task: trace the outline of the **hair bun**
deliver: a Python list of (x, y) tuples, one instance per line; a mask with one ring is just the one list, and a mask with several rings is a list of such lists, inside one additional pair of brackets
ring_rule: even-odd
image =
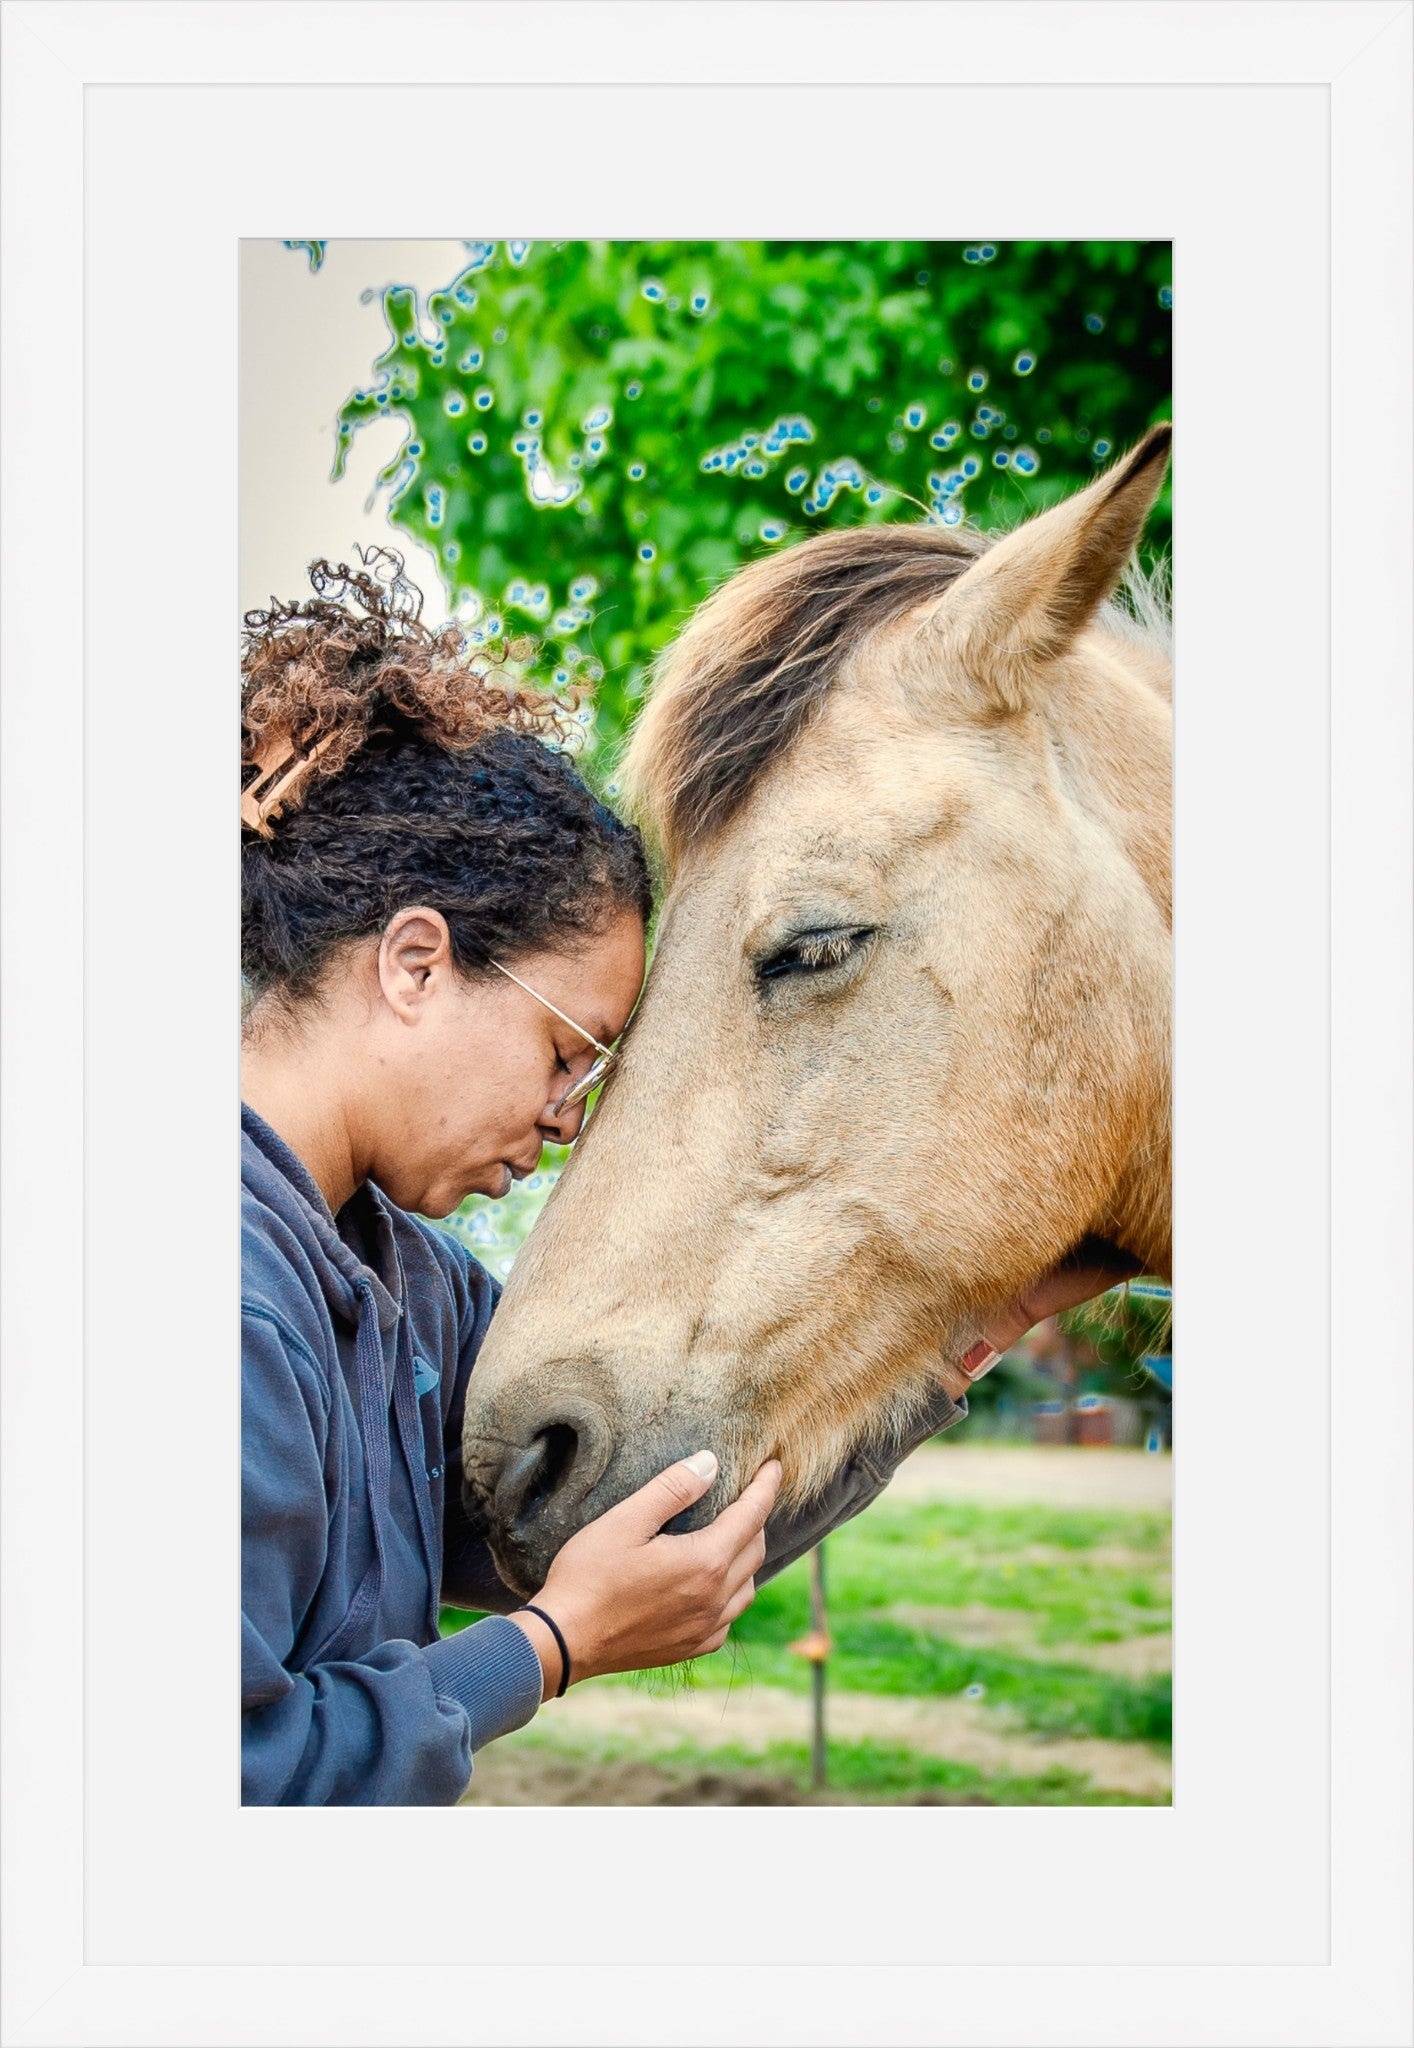
[(315, 597), (301, 601), (272, 600), (269, 608), (245, 613), (241, 660), (243, 824), (267, 838), (272, 817), (297, 807), (314, 782), (337, 775), (374, 734), (409, 725), (434, 745), (450, 751), (466, 751), (491, 730), (506, 729), (564, 741), (573, 730), (579, 692), (546, 693), (499, 672), (507, 659), (520, 667), (539, 652), (534, 637), (520, 634), (504, 645), (499, 659), (481, 647), (474, 650), (454, 623), (433, 630), (422, 621), (423, 594), (405, 575), (403, 557), (389, 547), (360, 551), (361, 568), (318, 560), (308, 570)]

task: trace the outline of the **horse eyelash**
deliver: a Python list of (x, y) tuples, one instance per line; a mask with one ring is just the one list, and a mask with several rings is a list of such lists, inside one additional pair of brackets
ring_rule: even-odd
[(777, 978), (796, 970), (818, 970), (841, 965), (869, 934), (866, 930), (808, 932), (800, 934), (760, 969), (761, 978)]
[(823, 966), (840, 964), (853, 949), (857, 939), (853, 933), (808, 934), (797, 943), (797, 953), (803, 965)]

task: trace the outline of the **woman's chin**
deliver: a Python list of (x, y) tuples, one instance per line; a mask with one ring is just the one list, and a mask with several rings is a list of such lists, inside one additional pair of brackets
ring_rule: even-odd
[(413, 1208), (417, 1213), (433, 1220), (440, 1220), (454, 1213), (470, 1197), (479, 1195), (493, 1199), (501, 1199), (508, 1194), (515, 1178), (506, 1163), (497, 1161), (494, 1165), (484, 1167), (467, 1185), (435, 1184), (425, 1189), (416, 1201), (399, 1205)]
[(432, 1220), (442, 1220), (453, 1214), (469, 1196), (484, 1191), (478, 1183), (458, 1194), (444, 1186), (428, 1188), (413, 1206), (417, 1214)]
[(508, 1195), (514, 1183), (514, 1176), (508, 1164), (498, 1161), (494, 1165), (484, 1169), (464, 1194), (451, 1204), (452, 1209), (459, 1206), (459, 1202), (474, 1194), (497, 1200), (501, 1199)]

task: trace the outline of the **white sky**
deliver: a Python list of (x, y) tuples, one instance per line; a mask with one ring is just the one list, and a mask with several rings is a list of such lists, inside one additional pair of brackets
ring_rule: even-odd
[(364, 510), (377, 474), (406, 436), (405, 421), (377, 420), (354, 436), (344, 478), (331, 484), (337, 410), (354, 387), (366, 382), (374, 359), (387, 344), (387, 331), (379, 302), (360, 303), (364, 290), (398, 282), (424, 292), (449, 282), (468, 259), (461, 241), (331, 241), (319, 272), (310, 273), (307, 253), (273, 240), (246, 240), (241, 243), (240, 347), (240, 610), (280, 597), (308, 595), (307, 563), (321, 555), (349, 561), (353, 545), (391, 540), (407, 558), (410, 575), (426, 594), (429, 620), (444, 617), (446, 604), (433, 556), (388, 526), (383, 493), (374, 512)]

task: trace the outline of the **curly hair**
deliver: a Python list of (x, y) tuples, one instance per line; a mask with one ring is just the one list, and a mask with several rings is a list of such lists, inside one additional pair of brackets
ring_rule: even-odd
[(421, 620), (422, 599), (393, 550), (374, 550), (357, 571), (320, 560), (309, 571), (316, 597), (245, 614), (242, 658), (242, 784), (269, 741), (287, 740), (303, 755), (322, 747), (272, 818), (268, 837), (246, 826), (242, 833), (242, 966), (251, 1002), (273, 993), (290, 1003), (310, 996), (337, 949), (380, 933), (400, 908), (423, 904), (446, 917), (457, 967), (467, 975), (487, 970), (487, 961), (570, 947), (604, 930), (626, 910), (648, 918), (652, 891), (640, 836), (596, 799), (561, 748), (574, 726), (575, 696), (554, 697), (511, 681), (454, 626), (431, 630)]

